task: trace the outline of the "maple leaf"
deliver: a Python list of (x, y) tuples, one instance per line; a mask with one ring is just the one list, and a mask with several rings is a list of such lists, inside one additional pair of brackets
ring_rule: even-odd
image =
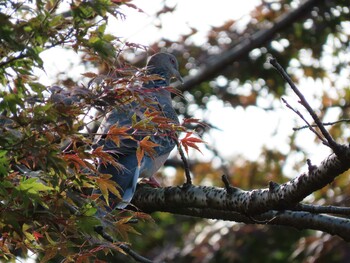
[(109, 139), (113, 141), (119, 148), (121, 139), (128, 138), (133, 138), (126, 132), (130, 130), (130, 128), (128, 127), (123, 126), (119, 126), (119, 123), (114, 124), (109, 130), (107, 135), (107, 139)]
[[(96, 157), (100, 159), (102, 164), (111, 164), (116, 168), (120, 170), (123, 169), (123, 166), (115, 160), (113, 156), (109, 153), (111, 152), (105, 151), (103, 150), (103, 146), (99, 146), (101, 147), (98, 147), (92, 151), (91, 155)], [(116, 153), (115, 151), (112, 153)]]
[(183, 121), (182, 125), (184, 125), (190, 123), (195, 123), (202, 124), (202, 122), (200, 122), (200, 119), (192, 118), (185, 118)]
[(111, 179), (112, 175), (108, 174), (99, 174), (95, 179), (98, 186), (106, 202), (109, 207), (109, 192), (113, 193), (117, 198), (121, 199), (120, 193), (119, 192), (117, 188), (118, 187), (117, 183), (112, 180)]
[(87, 166), (85, 162), (76, 154), (67, 154), (63, 155), (64, 160), (68, 162), (69, 163), (73, 164), (76, 170), (80, 170), (82, 168)]
[(39, 238), (43, 238), (44, 236), (38, 232), (34, 231), (32, 232), (34, 233), (32, 233), (36, 241), (40, 240), (39, 239)]
[(193, 132), (187, 132), (186, 136), (182, 139), (180, 141), (181, 145), (185, 148), (186, 153), (188, 154), (188, 151), (189, 147), (193, 148), (197, 150), (202, 153), (197, 145), (197, 143), (204, 143), (204, 141), (199, 138), (193, 137), (192, 136)]
[(138, 162), (138, 166), (142, 165), (141, 164), (141, 160), (143, 159), (145, 153), (147, 153), (152, 159), (156, 153), (155, 149), (154, 148), (160, 145), (151, 141), (150, 140), (150, 136), (147, 136), (138, 142), (138, 146), (136, 152), (136, 154)]
[(175, 95), (179, 96), (180, 98), (184, 98), (184, 97), (181, 91), (180, 90), (170, 86), (166, 87), (164, 89), (174, 94)]
[(132, 233), (140, 235), (140, 233), (134, 228), (132, 226), (129, 221), (133, 219), (133, 216), (126, 216), (128, 217), (119, 218), (117, 222), (115, 223), (116, 229), (118, 233), (123, 239), (124, 240), (128, 240), (128, 233)]

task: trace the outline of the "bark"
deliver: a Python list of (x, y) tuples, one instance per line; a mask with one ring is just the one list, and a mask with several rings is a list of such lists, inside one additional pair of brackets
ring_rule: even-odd
[(324, 159), (318, 167), (310, 164), (308, 172), (300, 174), (299, 176), (281, 185), (271, 182), (268, 188), (245, 191), (241, 189), (229, 186), (225, 188), (189, 185), (160, 188), (154, 188), (144, 185), (139, 186), (137, 190), (132, 203), (138, 208), (145, 212), (150, 213), (158, 211), (206, 218), (217, 219), (230, 220), (247, 223), (259, 223), (281, 225), (287, 225), (304, 229), (315, 229), (338, 235), (346, 240), (350, 239), (350, 220), (345, 218), (316, 213), (307, 211), (301, 211), (299, 204), (304, 198), (332, 182), (338, 176), (350, 168), (350, 148), (344, 146), (344, 150), (341, 155), (337, 155), (333, 154)]

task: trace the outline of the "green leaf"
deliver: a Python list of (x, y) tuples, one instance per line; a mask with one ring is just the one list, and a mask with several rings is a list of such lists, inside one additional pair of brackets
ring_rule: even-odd
[(100, 226), (101, 224), (100, 220), (98, 218), (90, 216), (82, 216), (84, 217), (79, 217), (77, 220), (77, 225), (80, 231), (87, 233), (91, 235), (95, 233), (96, 233), (94, 229), (96, 226)]
[(86, 204), (84, 208), (85, 209), (84, 214), (86, 216), (92, 216), (96, 214), (97, 210), (97, 208), (93, 207), (92, 206), (90, 203), (88, 204)]
[(31, 194), (39, 194), (39, 192), (53, 190), (53, 188), (45, 185), (43, 183), (39, 182), (39, 179), (37, 178), (30, 178), (26, 180), (21, 182), (20, 183), (16, 188), (18, 190), (27, 192)]
[(2, 177), (6, 175), (7, 175), (8, 172), (9, 162), (6, 156), (7, 152), (8, 151), (2, 150), (0, 150), (0, 176)]

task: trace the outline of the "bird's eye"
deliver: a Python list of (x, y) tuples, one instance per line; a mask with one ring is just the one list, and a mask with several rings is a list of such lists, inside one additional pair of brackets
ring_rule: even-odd
[(174, 58), (170, 58), (171, 63), (174, 65), (176, 64), (176, 63)]

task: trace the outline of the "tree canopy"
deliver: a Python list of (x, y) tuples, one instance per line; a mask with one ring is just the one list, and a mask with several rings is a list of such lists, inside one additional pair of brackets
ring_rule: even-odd
[[(124, 260), (167, 262), (258, 262), (318, 261), (346, 262), (349, 252), (350, 229), (349, 186), (350, 150), (348, 145), (350, 57), (350, 10), (347, 1), (319, 0), (291, 1), (263, 1), (250, 13), (249, 21), (231, 20), (209, 30), (202, 44), (192, 40), (198, 31), (193, 27), (190, 34), (179, 36), (178, 41), (162, 39), (147, 47), (124, 40), (108, 30), (108, 23), (125, 19), (121, 6), (142, 11), (130, 0), (112, 0), (42, 0), (30, 1), (0, 0), (0, 211), (0, 257), (11, 262), (18, 257), (34, 257), (39, 262), (74, 262)], [(96, 167), (98, 158), (119, 165), (101, 148), (91, 148), (101, 118), (113, 108), (133, 102), (142, 104), (147, 100), (139, 86), (157, 76), (146, 76), (144, 67), (147, 55), (160, 51), (173, 53), (178, 59), (182, 76), (186, 76), (184, 84), (173, 84), (174, 105), (182, 120), (181, 125), (169, 125), (154, 106), (148, 109), (146, 121), (133, 121), (133, 129), (150, 132), (158, 128), (179, 133), (178, 151), (167, 161), (161, 177), (163, 187), (156, 189), (140, 182), (130, 210), (106, 210), (112, 194), (119, 198), (118, 185), (107, 175), (98, 174)], [(283, 112), (283, 123), (276, 116), (275, 126), (266, 120), (254, 119), (256, 137), (260, 136), (259, 128), (267, 125), (278, 134), (284, 122), (293, 123), (294, 127), (289, 136), (271, 145), (267, 141), (260, 151), (259, 158), (252, 160), (243, 155), (224, 156), (215, 143), (218, 128), (206, 117), (214, 100), (224, 107), (244, 112), (252, 109), (266, 113)], [(37, 70), (46, 71), (41, 53), (57, 48), (72, 50), (79, 54), (86, 71), (73, 73), (81, 78), (76, 82), (67, 74), (59, 75), (47, 88), (38, 77)], [(136, 136), (131, 138), (138, 142), (138, 159), (153, 152), (154, 144), (146, 138), (139, 142)], [(116, 126), (109, 135), (117, 145), (121, 138), (129, 137), (128, 127)], [(159, 20), (171, 14), (177, 9), (165, 1), (155, 14)], [(231, 123), (238, 129), (246, 129), (229, 116), (222, 116), (222, 121)], [(322, 163), (316, 163), (311, 158), (322, 155)], [(247, 142), (253, 138), (246, 136), (238, 139)], [(312, 149), (305, 148), (312, 141)], [(65, 58), (53, 57), (56, 61)], [(287, 145), (283, 150), (279, 144)]]

